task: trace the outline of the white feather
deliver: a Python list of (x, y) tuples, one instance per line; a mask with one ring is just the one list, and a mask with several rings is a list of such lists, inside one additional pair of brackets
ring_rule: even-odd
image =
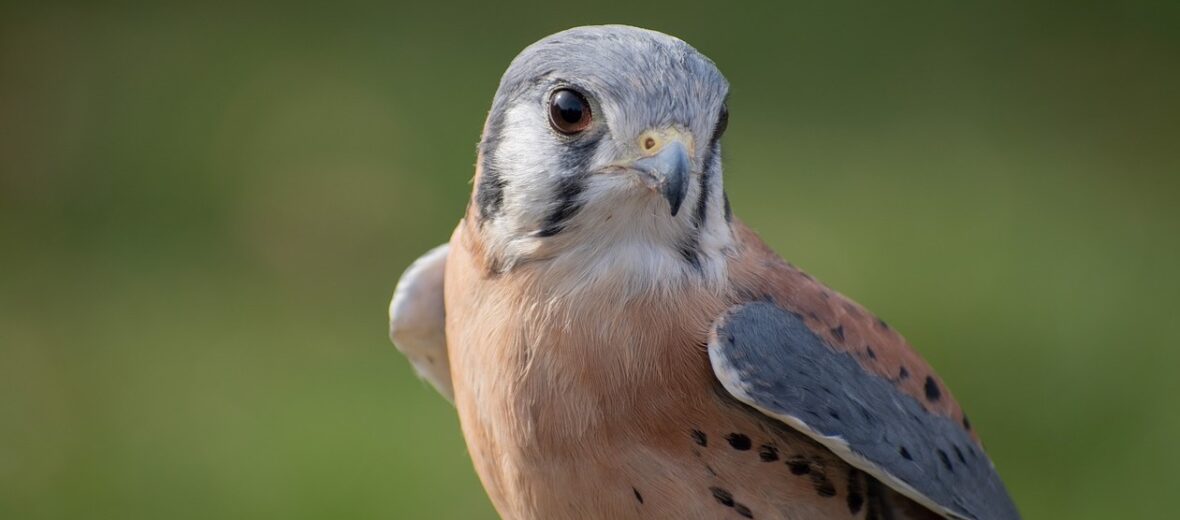
[(444, 281), (446, 260), (450, 249), (450, 244), (443, 244), (432, 249), (410, 265), (399, 280), (389, 307), (390, 337), (398, 349), (410, 360), (419, 376), (427, 380), (448, 400), (453, 401), (453, 393), (445, 331)]

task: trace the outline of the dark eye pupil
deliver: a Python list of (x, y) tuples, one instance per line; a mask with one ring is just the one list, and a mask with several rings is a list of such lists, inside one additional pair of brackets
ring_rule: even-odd
[(566, 92), (561, 92), (555, 100), (556, 107), (562, 120), (569, 123), (577, 123), (583, 116), (583, 104), (573, 94)]
[(558, 131), (568, 134), (576, 133), (585, 129), (590, 124), (590, 108), (584, 97), (575, 91), (564, 89), (554, 93), (550, 102), (551, 120), (553, 125)]

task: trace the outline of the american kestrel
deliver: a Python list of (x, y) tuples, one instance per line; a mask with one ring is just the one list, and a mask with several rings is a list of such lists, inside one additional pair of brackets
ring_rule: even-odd
[(722, 182), (721, 137), (726, 128), (728, 83), (712, 61), (678, 38), (636, 27), (579, 27), (544, 38), (517, 55), (502, 78), (483, 131), (470, 204), (450, 240), (415, 262), (401, 278), (390, 308), (391, 337), (420, 374), (455, 404), (475, 468), (499, 514), (508, 519), (625, 518), (924, 518), (1011, 519), (1020, 517), (970, 423), (944, 383), (895, 330), (860, 306), (781, 259), (732, 213)]

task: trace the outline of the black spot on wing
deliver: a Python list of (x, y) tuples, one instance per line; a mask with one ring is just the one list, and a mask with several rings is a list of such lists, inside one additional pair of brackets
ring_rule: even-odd
[[(954, 445), (966, 446), (970, 455), (973, 441), (957, 420), (927, 412), (922, 403), (897, 388), (893, 383), (864, 369), (851, 354), (836, 350), (809, 329), (802, 318), (771, 303), (759, 302), (744, 305), (726, 315), (716, 332), (716, 342), (710, 345), (710, 356), (728, 366), (725, 372), (717, 374), (726, 388), (741, 389), (742, 399), (775, 416), (799, 418), (817, 436), (841, 438), (856, 455), (910, 486), (935, 503), (967, 518), (1011, 519), (1020, 518), (991, 464), (954, 465), (947, 450)], [(815, 473), (805, 459), (787, 458), (788, 468), (797, 475)], [(870, 497), (865, 497), (870, 511), (882, 516), (887, 511), (874, 507)]]
[(941, 396), (941, 392), (937, 383), (932, 376), (927, 376), (924, 387), (926, 398), (931, 401), (938, 401)]
[(946, 469), (953, 472), (953, 467), (948, 455), (944, 450), (938, 448), (937, 453), (939, 458), (943, 464)]
[(692, 440), (698, 445), (702, 447), (707, 447), (708, 441), (707, 435), (703, 432), (694, 428), (691, 432)]
[(644, 503), (644, 499), (642, 495), (636, 488), (632, 487), (633, 493), (636, 499), (639, 503), (639, 504), (643, 504)]
[(842, 325), (841, 325), (834, 328), (830, 329), (830, 334), (837, 339), (837, 341), (844, 342), (844, 330)]

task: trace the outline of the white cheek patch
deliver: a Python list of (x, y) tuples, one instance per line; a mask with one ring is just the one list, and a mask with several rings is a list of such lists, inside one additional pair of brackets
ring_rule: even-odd
[(729, 223), (726, 218), (723, 178), (723, 169), (719, 152), (712, 157), (713, 165), (706, 165), (706, 168), (714, 172), (709, 180), (710, 184), (708, 195), (711, 199), (708, 203), (706, 210), (705, 224), (701, 230), (700, 239), (701, 250), (707, 252), (722, 251), (730, 247), (733, 241)]
[(512, 219), (518, 221), (536, 210), (547, 206), (551, 195), (546, 188), (552, 184), (552, 170), (557, 164), (557, 154), (561, 152), (554, 147), (555, 142), (545, 122), (545, 117), (540, 107), (522, 103), (512, 107), (505, 115), (501, 139), (493, 164), (506, 185), (504, 204), (504, 210)]
[(546, 117), (539, 105), (520, 103), (507, 110), (504, 117), (499, 142), (491, 163), (505, 186), (501, 214), (490, 222), (488, 244), (492, 254), (507, 261), (509, 267), (514, 260), (528, 255), (540, 244), (530, 236), (531, 231), (538, 227), (552, 198), (553, 170), (557, 163), (556, 155), (560, 152), (546, 123)]

